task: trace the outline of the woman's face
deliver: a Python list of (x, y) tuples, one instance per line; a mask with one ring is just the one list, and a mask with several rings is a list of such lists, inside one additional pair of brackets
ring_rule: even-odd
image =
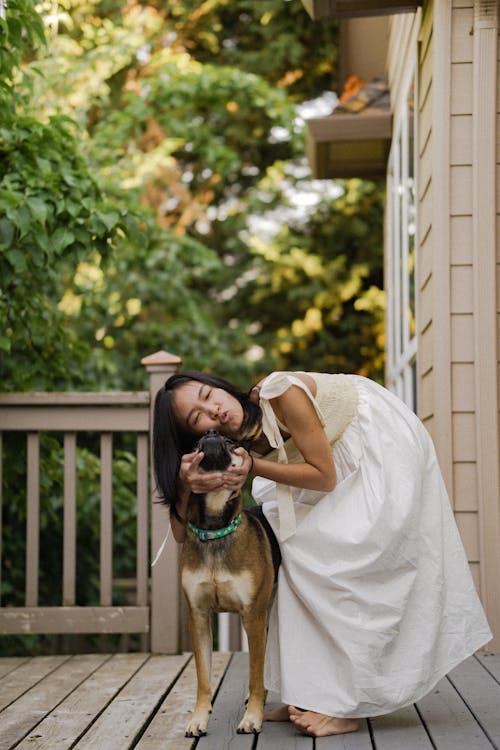
[(196, 434), (203, 435), (208, 429), (216, 429), (222, 434), (229, 436), (236, 436), (242, 424), (244, 416), (243, 408), (239, 401), (226, 391), (198, 381), (190, 381), (176, 388), (174, 395), (173, 406), (176, 419), (185, 427)]

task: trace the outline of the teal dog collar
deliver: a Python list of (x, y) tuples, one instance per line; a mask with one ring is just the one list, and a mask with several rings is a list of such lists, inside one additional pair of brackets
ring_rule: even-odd
[(214, 540), (222, 538), (236, 531), (242, 520), (242, 515), (241, 513), (231, 521), (229, 525), (220, 529), (212, 530), (201, 529), (195, 526), (190, 522), (187, 524), (190, 531), (194, 533), (198, 538), (202, 542)]

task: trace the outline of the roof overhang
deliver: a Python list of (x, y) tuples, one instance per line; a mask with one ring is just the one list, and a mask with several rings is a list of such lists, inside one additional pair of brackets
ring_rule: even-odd
[[(366, 101), (367, 106), (359, 107), (358, 111), (341, 111), (343, 107), (338, 107), (328, 116), (316, 117), (306, 120), (309, 162), (314, 176), (318, 178), (342, 178), (359, 177), (371, 179), (384, 177), (390, 146), (392, 119), (387, 97), (383, 107), (379, 101)], [(354, 74), (366, 81), (384, 81), (386, 77), (386, 60), (389, 36), (389, 17), (383, 16), (378, 18), (358, 18), (344, 19), (340, 22), (339, 53), (339, 81), (341, 89), (349, 77)]]
[(355, 114), (339, 113), (324, 117), (311, 118), (307, 120), (307, 144), (308, 158), (314, 177), (321, 179), (330, 178), (344, 178), (357, 177), (365, 179), (379, 179), (385, 176), (387, 160), (390, 147), (392, 124), (391, 112), (368, 107), (362, 112)]
[(394, 14), (415, 12), (422, 2), (418, 0), (331, 0), (302, 0), (303, 5), (313, 20), (322, 20), (338, 18), (349, 18), (365, 16), (369, 16), (390, 15)]

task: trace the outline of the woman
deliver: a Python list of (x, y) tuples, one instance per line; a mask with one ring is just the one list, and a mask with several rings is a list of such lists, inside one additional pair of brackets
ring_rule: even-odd
[[(186, 535), (185, 517), (189, 491), (200, 492), (219, 487), (241, 487), (249, 473), (254, 476), (252, 491), (280, 542), (282, 559), (276, 594), (270, 612), (265, 675), (266, 687), (280, 694), (285, 706), (266, 717), (272, 720), (289, 718), (304, 733), (315, 736), (355, 731), (357, 718), (386, 714), (424, 697), (446, 673), (492, 638), (474, 587), (430, 437), (418, 418), (394, 394), (361, 376), (311, 373), (272, 373), (246, 396), (224, 380), (206, 374), (185, 372), (171, 377), (157, 396), (155, 407), (154, 463), (159, 492), (169, 507), (174, 538), (181, 543)], [(225, 473), (207, 476), (197, 470), (203, 455), (191, 453), (196, 438), (210, 428), (238, 439), (251, 453), (240, 447), (244, 464)]]

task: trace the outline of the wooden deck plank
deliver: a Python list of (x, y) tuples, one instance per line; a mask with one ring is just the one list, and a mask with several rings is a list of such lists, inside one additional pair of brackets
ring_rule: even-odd
[[(289, 747), (293, 750), (312, 750), (313, 746), (313, 740), (299, 733), (291, 722), (265, 722), (261, 733), (258, 738), (257, 750), (288, 750)], [(280, 707), (282, 705), (279, 694), (269, 691), (267, 695), (265, 706), (265, 711), (270, 711)]]
[(500, 654), (476, 654), (476, 657), (481, 665), (500, 683)]
[[(257, 746), (257, 750), (313, 750), (313, 739), (299, 733), (291, 722), (265, 722), (262, 731), (258, 738)], [(231, 750), (233, 746), (231, 743)]]
[[(185, 737), (185, 730), (194, 707), (196, 696), (196, 672), (194, 660), (193, 657), (163, 702), (137, 745), (135, 750), (165, 750), (188, 750), (194, 745), (195, 740)], [(213, 696), (217, 691), (231, 657), (230, 653), (216, 652), (213, 656), (211, 682)], [(210, 722), (208, 730), (210, 733)]]
[(92, 672), (105, 660), (110, 657), (106, 655), (80, 655), (69, 658), (65, 657), (63, 663), (7, 707), (0, 715), (1, 726), (0, 741), (0, 750), (9, 750), (29, 733), (51, 711)]
[(15, 750), (65, 750), (73, 745), (99, 715), (118, 692), (131, 678), (147, 659), (147, 654), (116, 654), (98, 668), (61, 703), (17, 746)]
[(0, 711), (16, 700), (27, 691), (70, 658), (69, 656), (38, 656), (25, 661), (15, 671), (11, 671), (4, 677), (0, 680)]
[[(102, 750), (194, 750), (281, 750), (432, 750), (500, 750), (500, 655), (479, 654), (460, 665), (438, 684), (434, 690), (414, 706), (361, 723), (360, 731), (352, 734), (314, 739), (301, 735), (290, 722), (266, 722), (261, 735), (237, 735), (236, 728), (243, 714), (248, 680), (248, 654), (215, 652), (213, 663), (212, 688), (215, 699), (207, 736), (198, 740), (184, 737), (185, 727), (194, 706), (196, 690), (196, 670), (191, 654), (163, 656), (147, 654), (101, 654), (73, 656), (5, 657), (0, 661), (0, 750)], [(270, 694), (270, 702), (279, 698)]]
[(187, 657), (152, 655), (119, 693), (76, 745), (77, 750), (127, 750), (132, 747), (155, 711), (170, 685), (184, 665)]
[(450, 672), (448, 678), (465, 701), (494, 747), (500, 747), (500, 685), (476, 658), (471, 657)]
[(417, 704), (423, 721), (431, 738), (438, 750), (491, 750), (491, 745), (460, 696), (452, 685), (449, 680), (445, 678), (439, 682), (435, 689)]
[[(16, 669), (27, 661), (29, 657), (2, 657), (0, 660), (0, 679), (2, 678), (10, 672)], [(1, 684), (0, 686), (0, 696), (1, 694)]]
[(243, 716), (245, 708), (245, 701), (248, 691), (248, 654), (239, 652), (233, 655), (222, 684), (215, 698), (214, 709), (208, 725), (208, 735), (200, 739), (196, 750), (251, 750), (255, 735), (237, 735), (237, 727)]
[(432, 744), (414, 706), (409, 706), (393, 713), (369, 719), (372, 729), (375, 747), (379, 750), (421, 750), (432, 750)]
[(365, 720), (359, 720), (359, 729), (357, 732), (348, 734), (328, 737), (324, 737), (316, 739), (315, 750), (372, 750), (372, 744), (367, 721)]

